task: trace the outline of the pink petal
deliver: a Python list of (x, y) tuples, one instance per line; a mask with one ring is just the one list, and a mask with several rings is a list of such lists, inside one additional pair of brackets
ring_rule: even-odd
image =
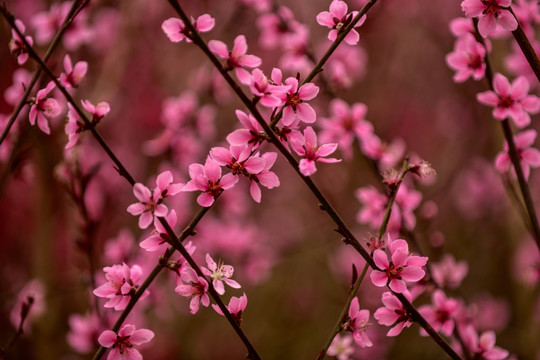
[(415, 282), (420, 280), (424, 277), (425, 273), (420, 267), (412, 266), (406, 266), (400, 273), (402, 279), (406, 281)]
[(312, 107), (309, 104), (305, 103), (300, 103), (297, 107), (297, 115), (300, 120), (306, 123), (314, 123), (316, 120), (316, 113)]
[(199, 16), (196, 21), (196, 29), (200, 31), (201, 32), (207, 32), (211, 30), (214, 27), (215, 23), (215, 19), (213, 18), (208, 14), (204, 14), (200, 16)]
[(208, 42), (208, 46), (211, 51), (220, 57), (225, 59), (229, 57), (229, 52), (226, 44), (220, 41), (216, 40), (211, 40)]
[(117, 336), (114, 332), (110, 330), (105, 330), (107, 331), (102, 332), (98, 338), (98, 341), (101, 346), (108, 348), (110, 347), (115, 343)]
[(540, 151), (534, 148), (524, 150), (521, 154), (522, 160), (532, 167), (539, 167), (540, 165)]
[(388, 281), (388, 276), (384, 273), (383, 272), (375, 270), (371, 272), (370, 277), (372, 282), (375, 286), (382, 287), (386, 286), (386, 285)]
[(478, 29), (482, 37), (486, 38), (492, 34), (495, 31), (497, 23), (494, 16), (486, 15), (479, 18), (478, 27)]
[(354, 297), (351, 303), (348, 314), (351, 319), (355, 319), (357, 316), (360, 309), (359, 304), (359, 302), (357, 297)]
[(246, 39), (244, 35), (238, 35), (235, 39), (233, 48), (231, 52), (232, 57), (236, 58), (247, 53), (247, 44)]
[(214, 202), (215, 199), (214, 198), (211, 194), (205, 192), (205, 193), (200, 194), (197, 199), (197, 201), (200, 206), (207, 207), (211, 206)]
[(373, 259), (377, 267), (383, 270), (389, 268), (389, 263), (388, 258), (386, 254), (383, 250), (378, 249), (376, 250), (375, 250), (373, 255)]
[(173, 180), (173, 176), (171, 172), (167, 170), (158, 175), (156, 182), (157, 186), (160, 191), (161, 192), (166, 189)]
[(314, 161), (307, 159), (301, 159), (299, 165), (299, 169), (303, 176), (310, 176), (316, 172), (317, 170), (316, 166)]
[(154, 218), (152, 214), (149, 212), (145, 212), (140, 215), (138, 223), (139, 228), (144, 229), (145, 229), (152, 223)]
[(301, 100), (310, 100), (316, 97), (319, 91), (319, 87), (318, 87), (312, 83), (307, 83), (303, 85), (302, 85), (298, 91), (298, 95)]
[(348, 9), (347, 5), (344, 1), (338, 0), (334, 0), (330, 5), (330, 12), (332, 15), (340, 20), (347, 14), (347, 9)]
[(257, 175), (258, 181), (259, 179), (260, 184), (268, 188), (269, 189), (280, 186), (280, 182), (278, 177), (275, 173), (271, 172), (264, 172)]
[(347, 44), (352, 45), (356, 45), (359, 41), (360, 37), (358, 32), (357, 31), (353, 29), (347, 34), (344, 40)]
[(497, 20), (498, 22), (505, 30), (512, 31), (516, 30), (518, 26), (517, 20), (514, 17), (508, 10), (501, 10), (498, 15)]
[(232, 188), (237, 182), (238, 182), (239, 178), (238, 176), (231, 173), (229, 173), (222, 177), (220, 181), (220, 186), (225, 190)]
[(317, 23), (321, 25), (326, 26), (329, 28), (333, 28), (333, 27), (335, 24), (333, 19), (333, 15), (329, 14), (331, 13), (327, 11), (324, 11), (320, 13), (316, 16)]

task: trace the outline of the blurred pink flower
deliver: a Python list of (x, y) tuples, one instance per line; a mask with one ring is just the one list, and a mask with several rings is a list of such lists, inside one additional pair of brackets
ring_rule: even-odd
[(351, 355), (355, 352), (353, 345), (352, 347), (353, 337), (349, 334), (341, 335), (337, 334), (334, 338), (329, 348), (328, 347), (327, 355), (331, 356), (335, 356), (339, 360), (349, 360)]
[(76, 88), (83, 83), (87, 71), (88, 63), (85, 61), (79, 61), (73, 66), (69, 54), (66, 54), (64, 58), (63, 62), (65, 73), (61, 73), (59, 80), (62, 85), (67, 88), (71, 87)]
[[(337, 37), (351, 22), (358, 13), (358, 10), (347, 14), (348, 6), (344, 1), (338, 0), (333, 0), (328, 11), (324, 11), (318, 14), (316, 18), (318, 23), (331, 29), (328, 35), (328, 40), (335, 41)], [(353, 28), (346, 36), (344, 40), (348, 45), (356, 45), (359, 40), (359, 33)], [(360, 27), (366, 20), (366, 14), (360, 18), (360, 20), (353, 27)]]
[(474, 359), (485, 360), (502, 360), (508, 358), (509, 352), (499, 347), (495, 346), (496, 337), (494, 331), (486, 331), (479, 337), (477, 332), (473, 326), (468, 326), (463, 330), (461, 331), (461, 335), (465, 344), (470, 352), (472, 352)]
[(481, 80), (485, 75), (486, 64), (484, 60), (486, 53), (486, 49), (483, 44), (477, 42), (473, 35), (470, 33), (466, 33), (456, 41), (454, 51), (446, 56), (446, 61), (449, 67), (456, 71), (453, 78), (455, 82), (461, 83), (471, 77), (475, 80)]
[(110, 330), (106, 330), (99, 336), (98, 341), (100, 345), (106, 348), (112, 348), (107, 358), (109, 360), (142, 360), (142, 356), (135, 347), (148, 342), (154, 337), (154, 333), (150, 330), (146, 329), (140, 329), (136, 330), (134, 325), (126, 324), (119, 330), (117, 334)]
[(534, 95), (528, 95), (529, 87), (527, 79), (523, 76), (518, 77), (511, 85), (506, 77), (499, 73), (495, 73), (493, 83), (494, 91), (488, 91), (477, 94), (478, 101), (486, 105), (496, 107), (493, 111), (493, 115), (496, 119), (501, 120), (511, 117), (517, 127), (522, 128), (530, 124), (530, 118), (529, 114), (534, 114), (540, 111), (540, 98)]
[(97, 340), (103, 329), (100, 319), (95, 313), (88, 313), (84, 315), (76, 314), (70, 315), (68, 321), (70, 329), (66, 337), (68, 343), (77, 353), (85, 354), (94, 350)]
[[(231, 298), (227, 307), (229, 311), (233, 316), (239, 325), (242, 319), (243, 311), (244, 313), (248, 301), (245, 293), (240, 297), (231, 297)], [(225, 316), (221, 310), (217, 304), (212, 304), (213, 309), (220, 315)]]
[(9, 105), (16, 106), (20, 101), (32, 78), (32, 74), (27, 70), (23, 68), (17, 68), (13, 73), (13, 84), (5, 90), (4, 94), (4, 98)]
[(30, 330), (33, 323), (38, 318), (45, 313), (46, 308), (45, 295), (46, 293), (44, 283), (39, 279), (32, 279), (20, 290), (16, 297), (16, 302), (10, 313), (10, 321), (15, 330), (19, 327), (22, 319), (24, 316), (23, 332), (28, 333)]
[(445, 288), (454, 289), (458, 288), (468, 272), (468, 264), (464, 261), (457, 262), (451, 254), (445, 254), (440, 261), (431, 263), (431, 275), (438, 286)]
[(479, 18), (478, 29), (481, 35), (486, 38), (495, 32), (497, 25), (502, 26), (505, 30), (512, 31), (516, 30), (518, 23), (514, 17), (507, 8), (511, 5), (512, 1), (510, 0), (463, 0), (461, 6), (467, 17), (473, 18), (478, 17)]
[[(454, 329), (454, 318), (457, 314), (459, 305), (457, 300), (452, 298), (447, 298), (444, 292), (437, 288), (432, 294), (432, 304), (424, 305), (418, 308), (419, 312), (436, 331), (438, 331), (447, 336), (451, 336)], [(422, 328), (420, 332), (422, 336), (427, 336), (427, 334)]]
[[(179, 42), (185, 39), (188, 43), (192, 42), (190, 32), (183, 21), (177, 18), (172, 17), (162, 22), (162, 29), (167, 36), (171, 42)], [(203, 14), (195, 20), (192, 18), (192, 23), (195, 28), (199, 32), (206, 32), (211, 31), (215, 24), (215, 19), (207, 14)]]
[(317, 143), (317, 136), (313, 128), (309, 126), (304, 129), (304, 135), (297, 131), (294, 136), (291, 137), (291, 146), (296, 153), (302, 157), (299, 164), (299, 169), (303, 176), (310, 176), (316, 172), (317, 170), (315, 163), (317, 162), (332, 163), (340, 162), (342, 159), (328, 158), (326, 157), (333, 153), (337, 148), (337, 143), (331, 143), (318, 146)]
[(244, 84), (250, 84), (250, 75), (248, 71), (242, 68), (244, 67), (253, 68), (260, 66), (262, 62), (261, 58), (254, 55), (246, 54), (247, 50), (247, 45), (245, 35), (238, 35), (234, 41), (234, 45), (231, 51), (229, 52), (227, 45), (221, 41), (215, 40), (208, 41), (208, 46), (211, 51), (220, 57), (226, 60), (226, 69), (230, 71), (234, 69), (239, 80)]

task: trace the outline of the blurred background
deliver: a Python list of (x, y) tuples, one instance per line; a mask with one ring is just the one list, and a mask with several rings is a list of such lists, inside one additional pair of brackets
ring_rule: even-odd
[[(476, 102), (476, 93), (487, 90), (485, 80), (455, 84), (444, 57), (452, 51), (455, 39), (448, 29), (450, 20), (463, 15), (459, 1), (383, 0), (374, 5), (360, 31), (360, 43), (353, 47), (343, 44), (314, 82), (322, 91), (311, 103), (320, 118), (331, 117), (329, 105), (336, 96), (350, 104), (363, 103), (368, 107), (367, 119), (383, 142), (404, 150), (391, 165), (400, 168), (403, 152), (430, 162), (438, 175), (425, 181), (408, 180), (407, 186), (421, 193), (422, 203), (414, 209), (417, 227), (402, 232), (401, 236), (418, 244), (409, 246), (439, 264), (449, 253), (469, 269), (459, 288), (448, 290), (446, 295), (461, 299), (475, 316), (477, 329), (497, 331), (497, 344), (521, 359), (538, 359), (540, 311), (538, 279), (540, 256), (507, 192), (504, 178), (494, 170), (493, 160), (504, 144), (500, 124), (491, 117), (491, 109)], [(23, 335), (8, 351), (8, 359), (90, 359), (96, 347), (95, 336), (116, 320), (119, 313), (103, 307), (99, 298), (99, 317), (91, 319), (96, 300), (90, 291), (105, 282), (102, 267), (123, 263), (141, 266), (145, 275), (155, 266), (161, 253), (149, 253), (137, 246), (152, 230), (141, 230), (126, 208), (136, 201), (131, 188), (87, 132), (82, 134), (80, 144), (65, 152), (66, 103), (58, 92), (55, 96), (65, 105), (62, 115), (51, 121), (51, 136), (29, 125), (27, 105), (0, 151), (0, 347), (7, 343), (16, 331), (17, 316), (11, 313), (25, 290), (39, 294)], [(88, 61), (86, 82), (73, 92), (75, 98), (109, 102), (111, 110), (97, 128), (136, 180), (152, 188), (158, 173), (170, 168), (176, 182), (188, 182), (188, 165), (203, 162), (212, 146), (226, 146), (225, 136), (240, 126), (234, 111), (245, 108), (219, 77), (201, 51), (190, 43), (171, 43), (160, 28), (163, 21), (176, 15), (167, 1), (91, 1), (48, 63), (57, 74), (63, 71), (62, 60), (68, 52), (73, 62)], [(352, 263), (360, 270), (365, 263), (353, 249), (344, 245), (327, 215), (319, 209), (315, 198), (280, 155), (273, 169), (282, 185), (272, 190), (263, 189), (261, 205), (250, 199), (247, 180), (224, 193), (197, 228), (195, 257), (202, 266), (207, 252), (235, 267), (234, 279), (242, 284), (240, 291), (228, 288), (224, 299), (246, 293), (249, 302), (241, 326), (264, 359), (314, 359), (325, 343), (346, 300), (352, 276)], [(273, 67), (282, 68), (285, 77), (306, 74), (331, 43), (327, 38), (328, 29), (316, 23), (316, 14), (328, 10), (329, 1), (279, 1), (288, 8), (281, 16), (304, 27), (288, 44), (273, 44), (261, 18), (275, 14), (278, 4), (262, 1), (206, 0), (180, 2), (195, 19), (205, 12), (216, 18), (216, 26), (202, 38), (222, 40), (231, 48), (235, 36), (245, 34), (249, 53), (263, 58), (262, 70), (269, 75)], [(175, 293), (175, 274), (165, 270), (150, 288), (150, 296), (139, 303), (127, 322), (155, 331), (156, 336), (142, 352), (147, 359), (243, 359), (246, 351), (228, 323), (210, 308), (203, 308), (195, 315), (189, 314), (189, 301)], [(379, 230), (357, 221), (357, 214), (365, 207), (354, 194), (358, 188), (383, 188), (378, 175), (355, 142), (353, 156), (339, 153), (340, 164), (320, 164), (313, 178), (361, 241), (367, 241)], [(416, 324), (394, 339), (384, 336), (388, 329), (371, 317), (368, 334), (375, 346), (357, 351), (352, 359), (437, 359), (446, 357), (431, 339), (419, 336)], [(37, 51), (43, 56), (50, 41), (45, 35), (47, 26), (36, 14), (46, 14), (50, 20), (64, 3), (35, 0), (7, 1), (7, 9), (26, 24), (26, 33), (34, 36)], [(30, 59), (21, 67), (9, 52), (10, 28), (4, 19), (0, 23), (0, 88), (3, 92), (14, 84), (14, 74), (20, 67), (33, 74), (37, 67)], [(507, 67), (514, 39), (503, 36), (492, 41), (491, 57), (494, 70), (512, 78), (517, 74)], [(178, 215), (178, 233), (199, 209), (195, 193), (182, 193), (166, 202)], [(381, 291), (366, 278), (358, 293), (361, 308), (378, 309)], [(2, 129), (14, 107), (4, 96), (0, 97), (0, 122)], [(538, 172), (532, 171), (529, 182), (534, 200), (538, 203)], [(170, 111), (177, 116), (175, 132), (164, 133)], [(347, 1), (350, 10), (360, 10), (364, 1)], [(428, 304), (430, 297), (422, 294), (414, 304)], [(530, 128), (538, 130), (538, 117), (533, 116)], [(41, 78), (36, 89), (44, 88), (49, 79)], [(261, 151), (275, 151), (267, 143)]]

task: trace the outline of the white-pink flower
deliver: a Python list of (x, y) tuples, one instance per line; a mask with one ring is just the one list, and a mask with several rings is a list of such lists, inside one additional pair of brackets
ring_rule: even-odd
[[(11, 53), (16, 56), (19, 65), (23, 65), (27, 61), (28, 57), (28, 50), (22, 39), (14, 29), (11, 30), (12, 38), (8, 45)], [(16, 18), (15, 23), (22, 35), (25, 31), (25, 24), (20, 20)], [(33, 44), (33, 38), (30, 36), (25, 36), (25, 39), (31, 47)]]
[(324, 144), (320, 146), (317, 145), (317, 136), (313, 128), (309, 126), (304, 129), (304, 135), (298, 132), (293, 135), (290, 140), (292, 149), (299, 155), (303, 157), (300, 161), (299, 166), (300, 172), (305, 176), (309, 176), (317, 171), (315, 163), (317, 162), (332, 163), (340, 162), (342, 159), (328, 158), (326, 157), (333, 153), (337, 148), (337, 143)]
[(70, 56), (67, 53), (64, 58), (63, 62), (65, 73), (61, 73), (59, 80), (62, 85), (67, 88), (71, 87), (76, 88), (83, 82), (87, 71), (88, 65), (87, 61), (79, 61), (73, 66)]
[(182, 189), (181, 191), (202, 191), (202, 194), (198, 195), (197, 202), (204, 207), (210, 207), (214, 202), (215, 198), (225, 190), (232, 188), (239, 180), (238, 176), (231, 173), (227, 174), (222, 177), (222, 173), (221, 168), (212, 158), (208, 157), (204, 166), (200, 164), (191, 164), (189, 167), (189, 172), (191, 179)]
[(208, 46), (211, 51), (220, 57), (226, 60), (226, 69), (230, 70), (234, 69), (239, 80), (244, 84), (250, 84), (250, 75), (248, 71), (242, 68), (244, 67), (253, 68), (260, 66), (262, 62), (261, 58), (254, 55), (246, 54), (247, 50), (247, 43), (244, 35), (238, 35), (234, 41), (234, 45), (231, 51), (229, 52), (227, 45), (221, 41), (215, 40), (209, 41)]
[(379, 287), (389, 286), (391, 290), (397, 293), (404, 293), (407, 289), (406, 281), (411, 282), (416, 282), (424, 278), (425, 272), (422, 268), (426, 263), (428, 258), (419, 256), (409, 255), (408, 243), (402, 239), (396, 239), (389, 244), (389, 250), (391, 254), (391, 260), (389, 261), (386, 253), (382, 250), (378, 249), (373, 252), (373, 259), (376, 265), (381, 270), (373, 270), (370, 276), (373, 284)]
[(486, 38), (494, 33), (498, 25), (502, 26), (505, 30), (510, 31), (516, 30), (518, 25), (517, 21), (508, 9), (512, 2), (511, 0), (463, 0), (461, 6), (467, 17), (473, 18), (478, 16), (478, 29), (481, 35)]
[(181, 279), (184, 283), (179, 284), (175, 289), (175, 292), (182, 296), (190, 298), (190, 311), (193, 315), (198, 312), (200, 304), (206, 307), (209, 307), (210, 300), (207, 293), (208, 289), (208, 283), (203, 277), (197, 276), (197, 273), (190, 267), (184, 267), (181, 271)]
[(285, 84), (289, 87), (288, 91), (282, 95), (286, 106), (283, 108), (282, 123), (286, 126), (295, 126), (301, 121), (308, 123), (314, 123), (316, 119), (316, 112), (306, 101), (311, 100), (316, 97), (319, 91), (319, 87), (318, 87), (312, 83), (307, 83), (299, 87), (298, 89), (299, 83), (297, 78), (290, 77), (285, 80)]
[(99, 336), (98, 341), (100, 345), (106, 348), (112, 348), (106, 360), (142, 360), (142, 356), (138, 350), (135, 347), (153, 340), (154, 334), (151, 330), (145, 329), (140, 329), (136, 330), (135, 326), (130, 324), (126, 324), (119, 330), (117, 334), (110, 330), (106, 330)]
[[(338, 35), (345, 30), (345, 29), (359, 12), (357, 10), (347, 14), (348, 6), (344, 1), (338, 0), (333, 0), (329, 8), (330, 11), (324, 11), (318, 14), (316, 18), (318, 23), (331, 29), (328, 35), (328, 40), (335, 41)], [(354, 29), (352, 29), (346, 36), (344, 40), (348, 45), (356, 45), (359, 40), (359, 33)], [(353, 27), (360, 27), (366, 20), (366, 14), (360, 18), (360, 20)]]
[[(142, 270), (137, 264), (130, 268), (130, 267), (124, 263), (121, 265), (115, 265), (108, 267), (104, 267), (105, 277), (108, 281), (94, 290), (93, 294), (99, 297), (103, 297), (109, 299), (107, 303), (105, 303), (104, 307), (109, 308), (113, 308), (118, 311), (124, 310), (134, 294), (137, 290), (143, 278)], [(144, 296), (148, 295), (149, 291), (145, 291)]]
[[(395, 296), (390, 292), (384, 292), (382, 295), (382, 302), (384, 306), (377, 309), (374, 314), (374, 318), (382, 325), (393, 327), (388, 331), (387, 336), (396, 336), (400, 334), (404, 327), (409, 327), (412, 325), (412, 321), (403, 305), (396, 296)], [(413, 301), (411, 295), (407, 290), (403, 294), (409, 301)]]
[(210, 254), (206, 253), (206, 260), (208, 268), (200, 267), (204, 275), (211, 277), (213, 286), (218, 294), (223, 295), (225, 292), (224, 283), (228, 285), (233, 288), (239, 289), (242, 286), (234, 280), (230, 279), (234, 274), (234, 270), (233, 266), (224, 264), (220, 261), (218, 264), (211, 258)]
[(348, 314), (349, 319), (343, 326), (344, 330), (350, 331), (353, 333), (353, 337), (356, 344), (363, 348), (366, 347), (370, 347), (373, 345), (368, 337), (365, 332), (366, 328), (372, 324), (368, 323), (370, 314), (369, 310), (360, 310), (358, 298), (354, 297), (351, 303)]
[[(525, 179), (528, 179), (530, 172), (530, 167), (535, 168), (540, 166), (540, 150), (531, 147), (536, 139), (537, 134), (535, 130), (530, 129), (514, 136), (514, 141)], [(498, 154), (495, 160), (495, 167), (501, 174), (509, 171), (511, 164), (511, 159), (509, 153), (508, 143), (504, 142), (504, 151)], [(515, 172), (512, 168), (514, 176), (515, 176)]]
[[(172, 17), (166, 20), (162, 23), (162, 29), (171, 42), (179, 42), (185, 39), (187, 43), (191, 42), (192, 35), (189, 30), (185, 25), (183, 21), (177, 18)], [(214, 27), (215, 23), (215, 19), (207, 14), (203, 14), (195, 20), (192, 18), (192, 23), (195, 28), (198, 32), (208, 32)]]
[(50, 130), (48, 122), (48, 119), (58, 116), (61, 112), (61, 108), (56, 99), (52, 98), (47, 98), (47, 95), (55, 88), (55, 84), (51, 80), (45, 88), (38, 91), (36, 95), (35, 99), (29, 113), (29, 120), (31, 125), (35, 125), (37, 121), (38, 126), (45, 134), (50, 134)]
[(477, 94), (478, 101), (489, 106), (494, 106), (493, 115), (496, 119), (503, 120), (508, 117), (512, 118), (517, 127), (522, 128), (530, 124), (530, 118), (529, 114), (534, 114), (540, 112), (540, 98), (534, 95), (528, 95), (529, 88), (529, 84), (525, 76), (519, 76), (511, 85), (506, 77), (499, 73), (495, 73), (493, 81), (493, 85), (494, 91), (488, 91)]

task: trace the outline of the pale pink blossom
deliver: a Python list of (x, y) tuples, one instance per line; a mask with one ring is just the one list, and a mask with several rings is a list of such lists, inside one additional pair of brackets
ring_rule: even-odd
[(209, 307), (210, 300), (207, 293), (208, 289), (208, 283), (203, 277), (197, 276), (197, 273), (190, 267), (184, 267), (181, 272), (181, 279), (183, 282), (176, 287), (175, 291), (180, 295), (191, 299), (190, 304), (190, 311), (193, 315), (198, 312), (200, 304), (206, 307)]
[[(530, 172), (530, 167), (535, 168), (540, 166), (540, 152), (538, 149), (530, 147), (533, 145), (537, 135), (535, 130), (530, 129), (514, 136), (514, 141), (525, 179), (528, 179)], [(512, 164), (509, 152), (509, 148), (506, 141), (504, 144), (504, 151), (498, 154), (495, 160), (495, 168), (501, 173), (505, 173), (509, 171)], [(515, 171), (512, 166), (512, 172), (515, 177)]]
[(305, 128), (303, 137), (301, 133), (297, 132), (295, 136), (291, 137), (291, 146), (296, 153), (302, 157), (299, 164), (299, 169), (303, 176), (310, 176), (316, 172), (317, 170), (315, 163), (317, 162), (332, 163), (340, 162), (342, 159), (328, 158), (326, 157), (333, 153), (337, 148), (337, 143), (331, 143), (318, 146), (317, 143), (317, 136), (313, 128), (309, 126)]
[(81, 100), (81, 104), (82, 104), (84, 109), (88, 111), (92, 116), (91, 121), (94, 125), (98, 123), (104, 116), (110, 112), (110, 107), (108, 103), (103, 101), (104, 102), (100, 102), (96, 105), (92, 104), (89, 100)]
[[(410, 327), (412, 324), (412, 320), (409, 316), (407, 311), (397, 297), (390, 292), (384, 292), (382, 295), (382, 302), (384, 306), (377, 309), (374, 314), (374, 318), (382, 325), (393, 327), (388, 331), (387, 336), (393, 337), (400, 334), (404, 327)], [(409, 292), (406, 290), (403, 294), (411, 303), (412, 298)]]
[[(338, 0), (333, 0), (328, 11), (324, 11), (318, 14), (316, 18), (318, 23), (331, 29), (328, 35), (328, 40), (335, 41), (338, 35), (344, 31), (347, 26), (351, 23), (353, 19), (358, 13), (358, 11), (354, 11), (350, 13), (347, 13), (348, 7), (344, 1)], [(344, 40), (348, 45), (356, 45), (359, 40), (359, 33), (353, 28), (346, 36)], [(360, 20), (353, 27), (360, 27), (366, 20), (366, 14), (360, 18)]]
[[(192, 42), (192, 35), (189, 29), (182, 20), (173, 17), (166, 20), (162, 24), (162, 29), (167, 36), (171, 42), (179, 42), (185, 39), (188, 43)], [(192, 17), (191, 21), (195, 29), (199, 32), (207, 32), (213, 29), (215, 23), (215, 19), (208, 14), (203, 14), (195, 20)]]
[(369, 319), (370, 314), (369, 310), (360, 310), (359, 302), (357, 297), (354, 297), (350, 305), (348, 313), (349, 320), (343, 325), (343, 329), (352, 332), (354, 340), (358, 346), (363, 347), (370, 347), (373, 345), (365, 332), (368, 326), (370, 326)]
[(271, 83), (266, 76), (260, 69), (257, 68), (252, 71), (250, 85), (250, 89), (254, 96), (255, 95), (259, 102), (264, 106), (271, 108), (277, 107), (282, 105), (285, 103), (283, 99), (288, 89), (287, 86), (276, 85)]
[(507, 8), (511, 5), (512, 0), (463, 0), (461, 6), (467, 17), (471, 18), (478, 17), (478, 29), (481, 35), (486, 38), (495, 32), (498, 24), (507, 31), (512, 31), (516, 30), (518, 25), (517, 21)]
[[(228, 310), (235, 319), (238, 324), (240, 324), (242, 319), (242, 315), (245, 310), (248, 301), (245, 292), (242, 296), (238, 297), (232, 296), (227, 307)], [(224, 316), (222, 311), (217, 304), (212, 304), (213, 309), (220, 315)]]
[(485, 75), (486, 64), (484, 60), (486, 55), (486, 49), (483, 44), (477, 42), (473, 34), (469, 33), (466, 33), (456, 41), (454, 51), (446, 56), (446, 61), (449, 67), (456, 71), (453, 78), (455, 82), (462, 83), (470, 77), (472, 77), (476, 80), (482, 79)]
[(64, 68), (65, 72), (60, 74), (59, 80), (62, 85), (67, 88), (71, 87), (76, 88), (83, 83), (88, 67), (88, 63), (85, 61), (79, 61), (73, 66), (70, 56), (66, 54), (63, 61)]
[(298, 89), (299, 83), (297, 78), (290, 77), (285, 80), (285, 83), (289, 88), (286, 94), (282, 95), (285, 102), (285, 106), (283, 109), (282, 123), (286, 126), (293, 126), (302, 121), (306, 123), (314, 123), (316, 119), (316, 111), (306, 102), (316, 97), (319, 91), (318, 87), (312, 83), (307, 83), (299, 87)]
[(382, 170), (395, 166), (403, 157), (405, 153), (405, 142), (401, 139), (396, 139), (389, 143), (383, 142), (378, 136), (373, 133), (367, 133), (362, 139), (360, 146), (363, 153), (369, 158), (378, 162), (379, 168)]
[(210, 207), (214, 202), (215, 198), (225, 190), (232, 188), (239, 180), (238, 176), (231, 173), (222, 176), (221, 168), (212, 158), (208, 157), (204, 166), (200, 164), (191, 164), (189, 167), (189, 173), (191, 180), (183, 187), (181, 191), (202, 191), (202, 193), (198, 196), (197, 201), (202, 207)]
[[(105, 303), (104, 307), (109, 308), (113, 308), (118, 311), (124, 310), (142, 282), (143, 278), (142, 269), (137, 265), (130, 267), (124, 263), (121, 265), (115, 265), (103, 268), (107, 282), (101, 285), (92, 292), (96, 296), (110, 299)], [(149, 291), (145, 291), (144, 296), (148, 295)]]
[(234, 273), (234, 268), (230, 265), (226, 265), (220, 261), (216, 263), (207, 252), (206, 257), (207, 267), (201, 267), (203, 274), (210, 277), (212, 281), (213, 286), (218, 294), (223, 295), (225, 292), (224, 283), (228, 285), (233, 288), (237, 289), (241, 287), (239, 283), (231, 279)]
[(140, 201), (131, 205), (126, 209), (129, 213), (135, 216), (140, 215), (138, 226), (142, 229), (146, 229), (151, 224), (155, 217), (164, 217), (169, 209), (162, 203), (165, 198), (175, 195), (184, 187), (184, 184), (178, 183), (173, 184), (173, 174), (169, 171), (164, 171), (157, 176), (155, 188), (151, 190), (142, 184), (140, 183), (136, 183), (133, 188), (134, 195)]
[(352, 157), (352, 144), (356, 138), (361, 139), (368, 134), (373, 132), (373, 125), (366, 120), (367, 106), (361, 103), (356, 103), (350, 106), (344, 101), (340, 99), (333, 99), (330, 104), (331, 117), (321, 119), (321, 124), (322, 130), (320, 134), (322, 142), (338, 142), (340, 148), (347, 157)]
[(353, 341), (352, 335), (348, 334), (343, 335), (337, 334), (334, 338), (329, 348), (328, 347), (327, 355), (331, 356), (335, 356), (339, 360), (349, 360), (351, 355), (356, 351), (352, 345)]
[(540, 98), (534, 95), (528, 95), (529, 87), (527, 79), (523, 76), (518, 77), (511, 85), (506, 77), (501, 74), (495, 73), (493, 81), (494, 91), (488, 91), (477, 94), (478, 101), (489, 106), (494, 106), (493, 115), (496, 119), (503, 120), (510, 116), (518, 128), (522, 128), (530, 124), (530, 118), (529, 114), (534, 114), (540, 111)]
[(416, 282), (424, 278), (425, 272), (422, 268), (426, 263), (428, 259), (427, 257), (422, 257), (409, 254), (408, 243), (402, 239), (396, 239), (389, 244), (389, 250), (391, 254), (391, 260), (389, 261), (386, 253), (382, 250), (378, 249), (373, 252), (373, 259), (376, 265), (381, 270), (373, 270), (370, 276), (373, 284), (379, 287), (389, 286), (391, 290), (397, 293), (404, 293), (407, 289), (406, 282)]
[(142, 356), (138, 350), (135, 347), (151, 341), (155, 334), (150, 330), (146, 329), (140, 329), (136, 330), (135, 326), (130, 324), (126, 324), (119, 330), (117, 334), (110, 330), (106, 330), (99, 336), (98, 341), (100, 345), (106, 348), (112, 348), (109, 353), (107, 360), (142, 360)]
[(50, 130), (49, 126), (48, 119), (58, 116), (62, 110), (56, 99), (52, 98), (47, 98), (47, 95), (55, 88), (55, 84), (51, 80), (45, 88), (38, 91), (32, 106), (30, 110), (29, 116), (29, 120), (31, 125), (35, 125), (37, 121), (38, 126), (45, 134), (50, 134)]
[(254, 68), (260, 66), (262, 62), (261, 58), (254, 55), (246, 54), (247, 50), (247, 43), (244, 35), (238, 35), (234, 41), (234, 45), (231, 51), (229, 51), (227, 45), (221, 41), (215, 40), (209, 41), (208, 46), (211, 51), (220, 57), (226, 60), (225, 70), (232, 70), (234, 69), (239, 80), (244, 84), (250, 84), (250, 73), (242, 67)]
[[(9, 43), (9, 48), (11, 53), (17, 57), (17, 61), (19, 65), (23, 65), (27, 60), (29, 55), (26, 46), (21, 38), (13, 28), (11, 31), (12, 37)], [(15, 23), (22, 35), (25, 31), (25, 24), (20, 20), (16, 18)], [(25, 36), (26, 41), (31, 47), (33, 44), (33, 40), (31, 36)]]

